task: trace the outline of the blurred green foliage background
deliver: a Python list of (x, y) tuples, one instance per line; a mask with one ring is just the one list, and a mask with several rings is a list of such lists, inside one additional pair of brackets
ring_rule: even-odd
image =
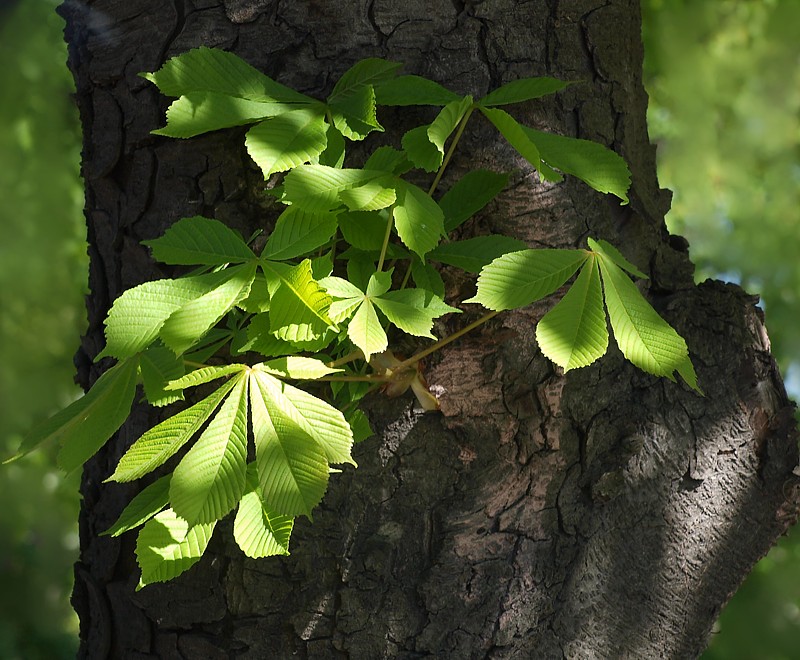
[[(650, 132), (659, 147), (659, 173), (662, 185), (676, 191), (668, 226), (689, 239), (699, 281), (710, 276), (738, 282), (762, 298), (774, 351), (795, 397), (800, 394), (800, 335), (794, 325), (800, 314), (800, 25), (800, 0), (643, 0), (646, 83), (651, 97)], [(58, 0), (20, 0), (0, 4), (0, 51), (6, 64), (0, 73), (0, 228), (0, 453), (12, 454), (26, 428), (77, 397), (71, 360), (83, 326), (86, 269), (79, 161), (80, 140), (77, 113), (71, 101), (72, 80), (66, 68), (61, 19), (53, 12)], [(77, 647), (77, 621), (69, 606), (72, 565), (77, 558), (77, 478), (65, 479), (54, 470), (53, 456), (43, 451), (2, 469), (0, 483), (0, 658), (14, 660), (73, 658)], [(730, 659), (789, 660), (800, 656), (800, 533), (782, 540), (759, 565), (723, 613), (704, 659)]]

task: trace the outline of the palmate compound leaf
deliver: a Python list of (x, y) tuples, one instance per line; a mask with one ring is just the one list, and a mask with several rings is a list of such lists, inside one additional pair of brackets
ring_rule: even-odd
[(206, 366), (192, 371), (191, 372), (171, 381), (166, 385), (165, 389), (172, 391), (181, 391), (190, 387), (195, 387), (212, 381), (222, 377), (243, 371), (247, 367), (238, 363), (231, 364)]
[(247, 442), (247, 375), (243, 373), (233, 378), (234, 385), (230, 393), (197, 441), (176, 467), (170, 485), (170, 500), (174, 511), (191, 525), (219, 520), (235, 507), (244, 492), (246, 472)]
[(31, 430), (14, 456), (4, 462), (10, 462), (25, 455), (44, 442), (55, 440), (62, 445), (57, 459), (59, 466), (67, 472), (77, 469), (97, 451), (121, 426), (128, 416), (135, 396), (138, 373), (138, 359), (128, 359), (120, 362), (102, 375), (85, 395)]
[(686, 342), (667, 322), (663, 320), (642, 295), (626, 273), (610, 258), (598, 251), (598, 260), (602, 277), (605, 300), (615, 339), (624, 356), (636, 366), (649, 373), (675, 380), (673, 372), (678, 371), (689, 386), (699, 392), (696, 375), (688, 353)]
[(330, 464), (350, 464), (356, 466), (351, 455), (353, 436), (349, 425), (341, 412), (324, 401), (304, 391), (279, 380), (265, 372), (262, 365), (254, 365), (253, 371), (257, 374), (260, 390), (265, 396), (268, 394), (274, 405), (280, 409), (312, 438), (316, 441), (323, 451)]
[(327, 125), (324, 120), (324, 115), (321, 109), (298, 109), (261, 122), (249, 130), (245, 139), (245, 145), (250, 156), (262, 170), (265, 179), (269, 178), (273, 173), (285, 171), (318, 158), (327, 146)]
[(571, 369), (587, 366), (605, 354), (608, 344), (608, 334), (606, 317), (603, 302), (600, 277), (597, 257), (592, 256), (587, 260), (573, 285), (561, 300), (538, 323), (536, 333), (537, 341), (544, 355), (567, 371)]
[(159, 238), (141, 242), (151, 248), (154, 258), (160, 262), (175, 265), (203, 265), (216, 266), (231, 263), (242, 263), (255, 259), (255, 255), (239, 235), (220, 221), (199, 216), (184, 218), (174, 224)]
[(203, 400), (165, 420), (142, 435), (126, 452), (120, 460), (114, 472), (106, 481), (127, 482), (138, 478), (150, 472), (164, 463), (195, 435), (235, 385), (235, 380), (230, 380)]
[(200, 296), (185, 303), (179, 308), (171, 313), (161, 327), (159, 335), (163, 342), (178, 355), (186, 351), (201, 338), (232, 308), (247, 296), (255, 276), (256, 264), (252, 262), (228, 268), (223, 271), (225, 278), (218, 286)]
[(583, 250), (545, 249), (529, 249), (510, 253), (496, 259), (483, 268), (478, 279), (477, 294), (464, 302), (479, 303), (492, 310), (498, 311), (523, 307), (552, 293), (565, 283), (590, 256)]
[(116, 537), (143, 524), (165, 508), (169, 501), (169, 485), (171, 473), (163, 476), (145, 488), (132, 499), (122, 512), (116, 522), (108, 529), (100, 534)]
[(226, 271), (175, 279), (166, 279), (147, 282), (127, 290), (115, 301), (105, 321), (106, 346), (95, 360), (109, 356), (124, 359), (135, 355), (145, 349), (156, 339), (166, 320), (178, 309), (223, 284), (231, 275)]
[(624, 159), (613, 151), (596, 142), (562, 136), (551, 133), (543, 132), (527, 127), (522, 127), (525, 134), (537, 147), (540, 157), (551, 167), (577, 177), (599, 192), (615, 194), (623, 203), (628, 203), (627, 192), (630, 186), (630, 172)]
[(282, 405), (284, 401), (277, 380), (265, 373), (253, 370), (250, 375), (250, 403), (256, 449), (256, 461), (261, 493), (267, 506), (278, 513), (285, 516), (304, 515), (310, 518), (313, 507), (318, 504), (325, 492), (329, 476), (328, 465), (323, 449), (305, 431)]
[(371, 355), (383, 352), (388, 346), (388, 338), (377, 315), (372, 301), (365, 297), (361, 301), (356, 303), (358, 306), (348, 325), (347, 334), (354, 345), (362, 351), (365, 360), (369, 360)]
[(257, 101), (291, 103), (314, 103), (313, 99), (275, 81), (263, 74), (234, 54), (215, 48), (200, 47), (172, 58), (165, 63), (160, 70), (154, 73), (143, 74), (143, 77), (155, 84), (164, 95), (176, 97), (195, 92), (209, 92)]
[(273, 230), (268, 239), (262, 255), (264, 258), (277, 261), (295, 258), (316, 249), (325, 244), (333, 237), (337, 228), (337, 217), (335, 213), (329, 212), (312, 213), (295, 206), (289, 206), (279, 217)]
[(148, 521), (138, 535), (136, 547), (137, 562), (141, 570), (141, 576), (136, 591), (152, 583), (169, 581), (186, 571), (201, 558), (211, 538), (216, 522), (200, 524), (191, 527), (171, 509), (165, 509)]
[(252, 558), (260, 558), (277, 555), (288, 555), (290, 538), (293, 526), (293, 517), (278, 514), (271, 510), (266, 504), (258, 484), (258, 479), (255, 463), (248, 466), (247, 480), (248, 490), (240, 502), (234, 522), (234, 538), (245, 555)]
[(387, 292), (373, 299), (375, 304), (386, 316), (390, 322), (408, 334), (421, 337), (436, 338), (431, 332), (434, 319), (448, 313), (460, 313), (461, 310), (451, 307), (430, 292), (420, 289), (405, 289)]

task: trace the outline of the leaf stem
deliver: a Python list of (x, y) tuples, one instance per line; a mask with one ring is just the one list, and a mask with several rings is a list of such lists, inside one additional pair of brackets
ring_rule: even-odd
[(379, 260), (377, 267), (377, 272), (381, 272), (383, 267), (388, 246), (394, 221), (394, 211), (395, 205), (393, 204), (389, 209), (389, 217), (387, 221), (387, 225)]
[(454, 137), (433, 182), (428, 192), (429, 196), (433, 194), (437, 187), (461, 137), (468, 121), (476, 106), (473, 104), (465, 114), (460, 122)]
[(335, 368), (351, 362), (355, 360), (363, 358), (363, 354), (361, 350), (357, 349), (327, 364), (327, 366), (331, 368)]
[(419, 352), (407, 359), (392, 367), (392, 371), (396, 372), (413, 365), (420, 360), (471, 331), (500, 313), (499, 311), (490, 311), (475, 321), (450, 335), (438, 341), (431, 346)]
[(404, 289), (408, 283), (412, 270), (412, 264), (410, 261), (403, 278), (402, 282), (400, 286), (400, 289)]

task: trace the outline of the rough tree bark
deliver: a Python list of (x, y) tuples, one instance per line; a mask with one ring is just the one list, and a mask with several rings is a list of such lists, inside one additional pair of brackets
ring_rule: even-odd
[[(535, 126), (602, 142), (627, 158), (633, 172), (632, 203), (625, 207), (573, 180), (543, 186), (524, 168), (493, 207), (464, 229), (465, 234), (490, 231), (519, 236), (534, 246), (577, 247), (588, 234), (610, 240), (651, 276), (648, 297), (688, 341), (705, 399), (681, 385), (647, 376), (624, 361), (615, 347), (596, 365), (564, 376), (537, 351), (531, 325), (551, 303), (504, 315), (452, 346), (427, 366), (428, 379), (439, 391), (443, 413), (422, 415), (409, 400), (370, 399), (369, 414), (378, 435), (356, 447), (359, 468), (335, 477), (313, 525), (299, 523), (289, 558), (253, 561), (240, 554), (223, 523), (203, 561), (180, 579), (135, 593), (134, 536), (99, 538), (138, 487), (102, 484), (123, 451), (156, 417), (143, 406), (84, 471), (81, 546), (73, 601), (81, 617), (81, 657), (170, 658), (376, 657), (525, 658), (693, 657), (701, 652), (720, 609), (748, 571), (798, 514), (796, 428), (755, 300), (736, 287), (711, 281), (695, 287), (685, 241), (667, 233), (663, 220), (671, 196), (657, 186), (654, 153), (646, 132), (639, 8), (635, 0), (548, 2), (447, 0), (296, 0), (68, 0), (62, 7), (84, 133), (84, 174), (90, 256), (89, 327), (77, 360), (81, 383), (87, 387), (107, 365), (90, 363), (103, 346), (102, 321), (113, 299), (130, 286), (172, 273), (153, 263), (139, 241), (155, 237), (180, 217), (201, 214), (222, 219), (247, 235), (276, 216), (259, 194), (260, 175), (244, 153), (241, 130), (226, 131), (186, 141), (152, 137), (149, 132), (162, 124), (166, 101), (137, 73), (158, 69), (166, 58), (202, 44), (232, 50), (275, 78), (310, 94), (325, 96), (340, 73), (366, 55), (391, 58), (462, 93), (480, 94), (515, 77), (544, 74), (582, 82), (558, 95), (520, 108), (519, 117)], [(474, 165), (512, 171), (521, 165), (488, 127), (477, 121), (449, 174)], [(428, 115), (386, 112), (387, 125), (410, 127)], [(450, 279), (452, 294), (466, 293), (470, 284)]]

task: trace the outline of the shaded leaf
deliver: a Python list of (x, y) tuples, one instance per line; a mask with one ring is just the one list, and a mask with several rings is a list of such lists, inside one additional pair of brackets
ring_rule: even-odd
[(447, 140), (473, 105), (473, 98), (469, 95), (465, 97), (447, 104), (440, 112), (427, 129), (427, 135), (429, 139), (438, 149), (442, 157), (445, 155), (445, 144)]
[(115, 537), (141, 525), (164, 509), (169, 503), (169, 485), (171, 474), (166, 474), (145, 488), (133, 498), (120, 515), (116, 522), (108, 529), (100, 534)]
[(284, 180), (283, 201), (296, 206), (310, 212), (323, 212), (332, 210), (341, 206), (339, 195), (343, 190), (359, 186), (379, 177), (385, 176), (384, 172), (355, 169), (338, 169), (321, 165), (304, 165), (297, 167), (287, 174)]
[(291, 205), (280, 215), (262, 253), (262, 257), (274, 260), (282, 260), (291, 259), (305, 254), (327, 243), (335, 234), (337, 227), (337, 217), (335, 213), (327, 212), (312, 213)]
[(167, 383), (183, 376), (185, 372), (183, 360), (176, 357), (173, 352), (166, 348), (154, 345), (140, 355), (140, 368), (145, 394), (148, 402), (152, 405), (161, 407), (183, 399), (183, 395), (178, 392), (165, 390)]
[(483, 208), (503, 190), (508, 182), (508, 175), (484, 170), (475, 170), (467, 173), (444, 194), (439, 203), (444, 215), (444, 223), (445, 231), (449, 233)]
[(460, 268), (471, 273), (477, 273), (496, 258), (508, 253), (527, 249), (527, 245), (522, 241), (511, 237), (500, 235), (489, 235), (476, 237), (469, 239), (441, 244), (429, 253), (428, 257), (433, 260)]
[(428, 125), (416, 127), (405, 133), (402, 139), (402, 146), (408, 158), (415, 166), (428, 172), (435, 172), (441, 167), (443, 160), (443, 155), (436, 146), (433, 144), (428, 136)]
[(565, 88), (572, 83), (548, 77), (535, 77), (515, 80), (505, 84), (490, 93), (479, 101), (482, 106), (487, 107), (523, 102), (529, 100), (552, 94)]
[(381, 82), (375, 86), (377, 105), (394, 106), (427, 105), (443, 106), (454, 101), (458, 101), (460, 97), (432, 80), (414, 75), (405, 75)]

